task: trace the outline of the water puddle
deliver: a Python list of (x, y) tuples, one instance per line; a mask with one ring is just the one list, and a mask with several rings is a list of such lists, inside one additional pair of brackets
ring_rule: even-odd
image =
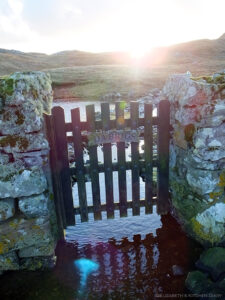
[[(186, 292), (184, 284), (187, 273), (194, 268), (194, 263), (202, 250), (200, 246), (186, 236), (175, 219), (168, 215), (160, 217), (155, 214), (139, 217), (141, 225), (138, 221), (138, 217), (120, 219), (120, 223), (116, 220), (101, 221), (76, 224), (75, 228), (70, 227), (67, 231), (67, 241), (60, 241), (56, 247), (57, 263), (52, 271), (39, 272), (9, 272), (1, 277), (0, 288), (1, 299), (45, 300), (52, 299), (58, 300), (87, 299), (155, 299), (166, 294), (181, 294)], [(106, 229), (106, 223), (110, 225)], [(134, 235), (131, 234), (134, 229)]]

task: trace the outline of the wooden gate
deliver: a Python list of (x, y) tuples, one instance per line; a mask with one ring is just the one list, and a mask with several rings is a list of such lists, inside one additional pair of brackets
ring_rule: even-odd
[[(144, 206), (147, 214), (152, 212), (153, 203), (157, 205), (158, 214), (164, 214), (168, 212), (169, 206), (168, 178), (169, 150), (170, 106), (168, 100), (162, 100), (159, 104), (157, 110), (157, 116), (153, 116), (153, 108), (151, 104), (144, 104), (144, 117), (139, 117), (139, 102), (130, 102), (130, 113), (125, 112), (125, 102), (115, 102), (115, 114), (113, 119), (110, 115), (110, 103), (101, 103), (101, 119), (96, 121), (95, 105), (86, 105), (86, 115), (87, 121), (81, 121), (79, 108), (71, 109), (71, 122), (66, 123), (63, 108), (55, 106), (52, 110), (52, 115), (46, 116), (46, 121), (50, 150), (50, 160), (52, 172), (54, 195), (58, 220), (61, 226), (65, 228), (70, 225), (75, 225), (75, 215), (80, 214), (82, 222), (88, 221), (88, 214), (93, 212), (95, 220), (101, 220), (103, 211), (107, 211), (107, 218), (114, 218), (114, 211), (118, 208), (121, 217), (127, 216), (127, 209), (131, 207), (133, 215), (140, 215), (140, 207)], [(106, 203), (102, 203), (101, 198), (99, 176), (102, 171), (105, 175), (105, 189)], [(114, 199), (113, 178), (113, 172), (118, 172), (119, 199)], [(131, 173), (132, 199), (127, 199), (127, 182), (126, 178), (128, 169)], [(72, 186), (75, 181), (78, 187), (79, 205), (75, 207), (72, 192)], [(93, 204), (87, 202), (86, 184), (87, 180), (91, 181)], [(145, 198), (140, 200), (140, 181), (143, 177), (145, 184)], [(112, 143), (117, 145), (117, 162), (112, 162)], [(126, 146), (130, 144), (131, 154), (131, 160), (126, 162)], [(98, 150), (99, 145), (102, 146), (104, 161), (99, 163)], [(85, 148), (89, 155), (89, 161), (84, 163), (84, 152)], [(144, 145), (144, 152), (140, 153), (139, 144), (140, 140)], [(157, 184), (154, 181), (153, 169), (157, 171)], [(128, 113), (130, 118), (125, 118)], [(70, 156), (68, 152), (69, 145)]]

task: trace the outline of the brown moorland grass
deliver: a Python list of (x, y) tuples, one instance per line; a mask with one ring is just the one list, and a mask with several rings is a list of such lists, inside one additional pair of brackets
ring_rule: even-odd
[(120, 92), (123, 98), (128, 98), (131, 93), (136, 97), (143, 96), (152, 88), (157, 87), (161, 88), (170, 74), (181, 73), (189, 71), (195, 76), (204, 75), (208, 75), (225, 69), (225, 35), (215, 40), (203, 40), (193, 41), (168, 47), (159, 48), (149, 53), (139, 61), (132, 61), (127, 53), (90, 53), (79, 51), (65, 51), (50, 55), (38, 53), (25, 53), (17, 51), (0, 49), (0, 75), (4, 75), (12, 73), (16, 71), (25, 71), (42, 70), (50, 73), (53, 84), (55, 100), (61, 99), (74, 100), (98, 100), (102, 95), (112, 92)]

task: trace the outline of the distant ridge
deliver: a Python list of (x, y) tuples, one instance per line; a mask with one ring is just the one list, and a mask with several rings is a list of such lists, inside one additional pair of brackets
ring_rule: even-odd
[(5, 53), (20, 54), (26, 54), (24, 52), (17, 50), (12, 50), (14, 49), (9, 50), (1, 48), (0, 49), (0, 53)]
[[(16, 71), (29, 71), (48, 70), (62, 68), (102, 65), (131, 65), (136, 63), (130, 56), (128, 53), (124, 52), (91, 53), (77, 50), (68, 50), (62, 51), (49, 55), (42, 53), (28, 53), (16, 50), (9, 50), (0, 48), (0, 75), (4, 75), (12, 73)], [(147, 54), (142, 59), (137, 62), (144, 67), (169, 66), (173, 66), (177, 68), (178, 65), (185, 64), (189, 65), (195, 63), (194, 68), (198, 68), (196, 64), (206, 65), (205, 70), (214, 70), (214, 67), (207, 68), (207, 63), (212, 66), (221, 65), (220, 70), (223, 66), (225, 59), (225, 33), (217, 39), (213, 40), (206, 39), (196, 40), (167, 47), (159, 47)]]
[(223, 34), (219, 37), (220, 40), (223, 39), (225, 40), (225, 33)]

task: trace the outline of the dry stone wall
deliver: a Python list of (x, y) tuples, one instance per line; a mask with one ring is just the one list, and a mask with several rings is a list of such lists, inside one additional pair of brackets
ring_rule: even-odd
[(45, 132), (44, 125), (43, 113), (49, 113), (52, 101), (52, 90), (50, 77), (44, 73), (38, 72), (30, 72), (28, 73), (16, 73), (7, 77), (0, 78), (0, 272), (6, 270), (31, 269), (35, 269), (48, 266), (54, 261), (54, 252), (56, 236), (56, 219), (50, 181), (48, 177), (49, 171), (48, 159), (49, 147)]
[(207, 77), (192, 78), (190, 74), (180, 75), (172, 75), (164, 86), (163, 92), (169, 99), (171, 103), (171, 123), (173, 127), (172, 138), (170, 148), (170, 185), (172, 197), (172, 203), (179, 218), (182, 222), (186, 230), (196, 239), (205, 246), (220, 245), (225, 244), (225, 132), (225, 75), (222, 71), (222, 73)]

